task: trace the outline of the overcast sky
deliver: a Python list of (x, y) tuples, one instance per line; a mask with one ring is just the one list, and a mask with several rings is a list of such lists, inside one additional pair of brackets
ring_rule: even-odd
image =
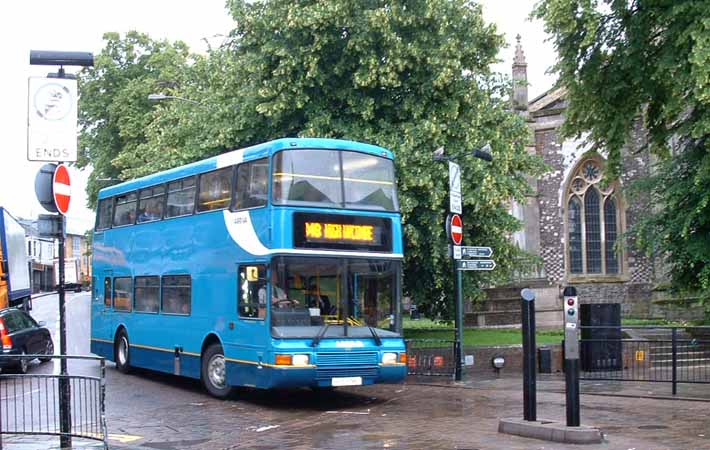
[[(0, 2), (0, 47), (1, 51), (0, 82), (3, 93), (1, 97), (0, 118), (2, 141), (0, 165), (0, 204), (16, 216), (31, 218), (45, 212), (34, 197), (34, 177), (42, 163), (28, 162), (26, 158), (27, 110), (27, 79), (31, 76), (45, 76), (49, 68), (29, 66), (29, 50), (59, 50), (101, 52), (103, 33), (110, 31), (124, 33), (132, 29), (147, 33), (153, 38), (185, 41), (193, 51), (204, 52), (206, 48), (204, 37), (216, 45), (234, 25), (221, 0), (182, 1), (168, 0), (123, 0), (119, 2), (99, 0), (76, 0), (66, 2), (26, 0)], [(496, 71), (510, 74), (516, 35), (520, 33), (527, 61), (530, 99), (550, 88), (555, 80), (544, 72), (554, 63), (555, 56), (551, 44), (544, 42), (546, 37), (539, 22), (529, 22), (527, 17), (535, 0), (482, 0), (486, 21), (495, 23), (509, 45), (498, 57), (503, 61), (495, 66)], [(82, 233), (93, 226), (93, 213), (86, 208), (85, 182), (88, 174), (72, 167), (72, 201), (68, 216), (68, 227), (71, 232)]]

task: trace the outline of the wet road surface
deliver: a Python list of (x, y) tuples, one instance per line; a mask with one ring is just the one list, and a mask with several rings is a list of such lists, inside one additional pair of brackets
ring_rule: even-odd
[[(614, 385), (610, 391), (618, 396), (582, 395), (582, 424), (600, 427), (607, 437), (601, 445), (570, 446), (497, 433), (499, 418), (522, 416), (522, 382), (520, 377), (493, 379), (471, 379), (459, 385), (438, 377), (425, 384), (413, 379), (404, 384), (345, 388), (330, 392), (316, 392), (306, 389), (271, 391), (241, 389), (230, 399), (223, 401), (212, 398), (205, 393), (198, 381), (142, 370), (129, 375), (121, 374), (108, 362), (107, 379), (107, 418), (111, 449), (365, 449), (570, 449), (710, 449), (710, 402), (699, 401), (639, 398), (649, 385)], [(541, 377), (538, 388), (538, 418), (565, 421), (564, 395), (559, 377)], [(88, 346), (88, 325), (76, 322), (88, 319), (89, 296), (82, 294), (68, 300), (69, 348), (78, 351)], [(57, 445), (25, 437), (4, 437), (4, 449), (33, 450)], [(710, 399), (710, 386), (695, 386), (692, 397)], [(35, 306), (38, 319), (37, 314), (53, 314), (51, 306)], [(33, 367), (33, 371), (53, 370), (50, 363)], [(605, 390), (590, 383), (586, 390), (600, 394)], [(95, 367), (81, 366), (74, 370), (95, 370)]]

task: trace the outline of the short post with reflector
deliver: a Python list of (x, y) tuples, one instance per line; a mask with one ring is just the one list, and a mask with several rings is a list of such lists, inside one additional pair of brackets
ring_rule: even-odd
[(579, 301), (576, 289), (571, 286), (567, 286), (563, 292), (563, 308), (565, 320), (565, 338), (564, 342), (565, 358), (564, 364), (565, 368), (566, 404), (566, 425), (576, 427), (580, 426), (579, 374), (579, 341), (578, 337), (579, 321)]

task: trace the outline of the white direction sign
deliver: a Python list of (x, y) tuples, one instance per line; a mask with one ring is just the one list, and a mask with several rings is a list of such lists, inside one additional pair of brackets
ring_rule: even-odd
[(479, 260), (460, 260), (456, 261), (456, 266), (457, 270), (464, 270), (485, 271), (489, 271), (493, 270), (496, 266), (495, 261), (491, 260), (485, 260), (481, 259)]
[(463, 257), (468, 258), (490, 258), (493, 253), (492, 247), (463, 246), (465, 247), (461, 247), (461, 253)]
[(449, 181), (450, 203), (450, 212), (457, 214), (462, 214), (461, 187), (461, 174), (460, 167), (456, 162), (449, 161)]
[(72, 79), (30, 77), (28, 93), (28, 113), (27, 158), (31, 161), (46, 161), (73, 162), (77, 160), (77, 81)]

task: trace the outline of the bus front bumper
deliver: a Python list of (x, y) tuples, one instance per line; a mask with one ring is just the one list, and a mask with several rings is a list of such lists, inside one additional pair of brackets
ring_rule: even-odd
[(381, 383), (398, 383), (403, 381), (406, 376), (407, 370), (406, 365), (402, 364), (394, 365), (381, 365), (373, 367), (322, 368), (312, 367), (301, 368), (297, 367), (280, 367), (276, 366), (264, 367), (264, 377), (263, 381), (267, 381), (267, 387), (274, 388), (308, 387), (332, 387), (366, 385)]

